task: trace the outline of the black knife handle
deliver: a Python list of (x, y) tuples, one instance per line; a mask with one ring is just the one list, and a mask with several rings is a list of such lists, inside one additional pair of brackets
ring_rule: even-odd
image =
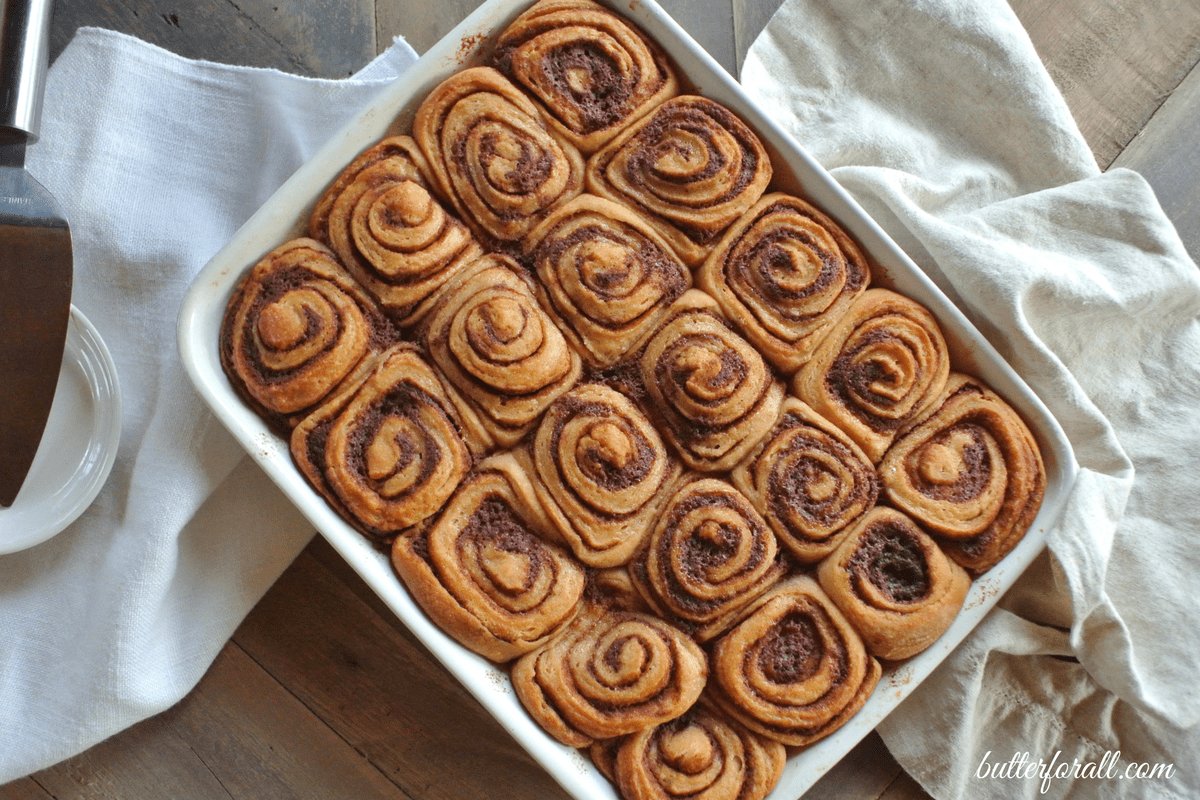
[(52, 0), (4, 0), (0, 6), (0, 132), (5, 140), (32, 143), (38, 136), (46, 70), (48, 65), (49, 39)]

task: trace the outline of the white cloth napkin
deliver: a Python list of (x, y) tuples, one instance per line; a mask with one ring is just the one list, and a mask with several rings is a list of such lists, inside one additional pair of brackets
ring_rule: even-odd
[(240, 68), (187, 60), (123, 35), (82, 28), (48, 73), (40, 142), (28, 151), (28, 169), (58, 198), (70, 221), (75, 251), (74, 303), (94, 323), (114, 356), (123, 395), (123, 431), (114, 471), (92, 508), (56, 538), (22, 553), (0, 556), (0, 784), (53, 764), (178, 701), (194, 686), (242, 619), (310, 539), (313, 529), (249, 459), (196, 397), (178, 359), (175, 328), (180, 302), (191, 278), (290, 174), (417, 56), (401, 39), (350, 80), (307, 80), (272, 70)]
[[(1049, 555), (1042, 558), (978, 630), (879, 729), (894, 756), (934, 797), (1200, 797), (1200, 634), (1199, 551), (1195, 544), (1200, 512), (1200, 275), (1143, 178), (1123, 169), (1102, 174), (1019, 22), (1003, 0), (787, 0), (748, 52), (742, 83), (860, 202), (994, 343), (1055, 414), (1073, 445), (1081, 471), (1064, 517), (1049, 535)], [(1086, 764), (1108, 758), (1116, 773), (1138, 763), (1174, 765), (1171, 778), (1087, 777)], [(1055, 762), (1050, 776), (1012, 777), (1023, 753), (1031, 764)]]

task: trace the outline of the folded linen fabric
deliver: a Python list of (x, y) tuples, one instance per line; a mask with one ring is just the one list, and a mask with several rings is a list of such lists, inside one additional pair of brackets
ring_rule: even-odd
[(71, 223), (75, 254), (74, 304), (95, 324), (113, 354), (123, 391), (123, 430), (114, 470), (95, 503), (70, 528), (37, 547), (0, 558), (0, 784), (53, 764), (176, 702), (197, 682), (237, 625), (310, 539), (313, 529), (245, 454), (195, 395), (177, 356), (175, 327), (180, 301), (193, 276), (280, 184), (377, 92), (416, 59), (402, 39), (349, 80), (304, 79), (272, 70), (231, 67), (184, 59), (129, 37), (97, 29), (82, 29), (49, 70), (40, 141), (28, 152), (28, 168), (61, 202)]
[[(1200, 600), (1193, 587), (1200, 556), (1187, 542), (1200, 516), (1200, 275), (1143, 178), (1124, 169), (1102, 173), (1010, 6), (1002, 0), (786, 0), (748, 52), (741, 81), (879, 222), (992, 341), (1054, 413), (1071, 439), (1081, 471), (1067, 509), (1049, 535), (1048, 550), (972, 636), (879, 729), (897, 760), (936, 797), (1184, 797), (1200, 795), (1200, 700), (1191, 689), (1200, 677), (1200, 651), (1192, 634)], [(1141, 781), (1089, 777), (1082, 769), (1044, 784), (1036, 771), (1027, 780), (983, 767), (1021, 755), (1047, 763), (1096, 762), (1174, 764), (1173, 776)]]

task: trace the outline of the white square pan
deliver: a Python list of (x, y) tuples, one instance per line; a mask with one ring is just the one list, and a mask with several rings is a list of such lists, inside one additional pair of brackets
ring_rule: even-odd
[[(359, 152), (385, 136), (408, 131), (417, 105), (440, 81), (458, 69), (484, 62), (495, 38), (532, 0), (488, 0), (435, 46), (297, 171), (199, 273), (183, 301), (178, 326), (180, 356), (198, 391), (218, 417), (307, 518), (413, 632), (462, 683), (569, 793), (582, 800), (618, 797), (614, 789), (583, 755), (550, 739), (528, 716), (513, 693), (506, 671), (467, 651), (430, 622), (396, 577), (387, 558), (348, 525), (310, 488), (291, 461), (288, 446), (239, 400), (221, 370), (217, 339), (226, 304), (240, 275), (272, 248), (304, 232), (308, 214), (323, 190)], [(601, 0), (641, 28), (670, 54), (692, 91), (725, 104), (751, 125), (765, 142), (775, 164), (775, 187), (802, 195), (839, 221), (871, 256), (875, 284), (888, 286), (927, 306), (941, 322), (956, 367), (984, 380), (1021, 412), (1038, 441), (1046, 464), (1048, 484), (1042, 508), (1024, 540), (999, 565), (974, 582), (963, 609), (949, 630), (927, 651), (886, 671), (874, 694), (851, 721), (826, 739), (792, 754), (771, 799), (797, 798), (829, 770), (914, 689), (977, 624), (1044, 547), (1047, 529), (1057, 520), (1076, 475), (1073, 451), (1049, 411), (968, 320), (805, 150), (750, 101), (739, 85), (652, 0)]]

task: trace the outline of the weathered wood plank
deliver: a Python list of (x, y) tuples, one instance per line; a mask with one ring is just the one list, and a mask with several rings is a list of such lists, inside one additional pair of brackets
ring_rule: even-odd
[(906, 773), (900, 772), (895, 779), (877, 800), (930, 800), (930, 796), (923, 789), (918, 782)]
[(740, 79), (740, 70), (750, 46), (766, 26), (770, 19), (782, 4), (784, 0), (732, 0), (733, 27), (736, 63), (738, 70), (736, 74)]
[(1113, 162), (1112, 167), (1125, 167), (1139, 171), (1153, 187), (1166, 214), (1174, 223), (1193, 260), (1200, 261), (1200, 182), (1200, 163), (1197, 146), (1200, 141), (1200, 66), (1193, 69), (1147, 124)]
[(323, 800), (330, 797), (378, 798), (382, 800), (409, 800), (407, 796), (317, 718), (236, 646), (225, 647), (199, 685), (177, 706), (137, 725), (67, 761), (31, 777), (58, 800), (109, 798), (226, 797), (236, 800)]
[[(437, 3), (417, 3), (410, 0), (376, 0), (377, 39), (376, 48), (381, 51), (390, 45), (394, 36), (403, 35), (419, 54), (424, 52), (481, 4), (482, 0), (441, 0)], [(726, 69), (732, 74), (736, 68), (736, 53), (733, 34), (733, 14), (731, 0), (660, 0), (660, 5)]]
[(335, 78), (344, 77), (367, 63), (374, 54), (373, 19), (373, 0), (312, 0), (302, 3), (288, 3), (278, 0), (194, 0), (56, 0), (51, 35), (51, 59), (57, 56), (81, 26), (98, 26), (133, 35), (185, 57), (258, 67), (270, 67), (308, 76)]
[(736, 76), (738, 63), (734, 32), (734, 13), (732, 0), (658, 0), (663, 9), (690, 34), (694, 40), (729, 73)]
[(1012, 0), (1012, 5), (1063, 95), (1102, 169), (1108, 166), (1200, 59), (1200, 0), (1159, 0), (1153, 4), (1132, 0), (1096, 3), (1091, 0)]
[(0, 786), (0, 800), (54, 800), (53, 796), (47, 792), (31, 778), (23, 778)]
[(328, 726), (410, 794), (425, 799), (485, 796), (491, 798), (565, 798), (565, 794), (510, 736), (414, 639), (398, 630), (401, 624), (389, 611), (386, 617), (360, 597), (306, 550), (259, 604), (235, 634), (234, 641), (321, 718)]
[(376, 48), (378, 53), (390, 47), (394, 36), (404, 36), (409, 44), (420, 54), (427, 50), (480, 5), (484, 0), (437, 0), (433, 2), (414, 2), (410, 0), (376, 0), (375, 16), (376, 22)]
[(862, 800), (879, 797), (885, 790), (903, 771), (891, 756), (879, 735), (872, 732), (824, 776), (804, 796), (824, 800)]

